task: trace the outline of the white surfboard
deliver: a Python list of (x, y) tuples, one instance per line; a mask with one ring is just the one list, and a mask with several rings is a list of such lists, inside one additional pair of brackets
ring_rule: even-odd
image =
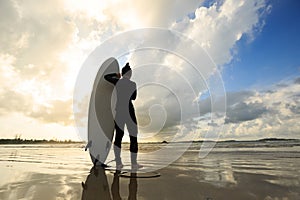
[(113, 103), (116, 97), (113, 93), (114, 86), (110, 83), (104, 79), (104, 75), (111, 73), (115, 73), (119, 72), (119, 64), (115, 58), (109, 58), (102, 64), (99, 70), (95, 79), (89, 105), (88, 126), (88, 143), (86, 147), (89, 151), (93, 164), (100, 165), (104, 164), (110, 150), (114, 133), (114, 120), (113, 113), (115, 109)]
[(82, 192), (82, 196), (81, 200), (101, 199), (110, 200), (111, 200), (110, 191), (110, 189), (105, 171), (102, 167), (94, 167), (90, 170), (90, 174), (87, 177), (86, 181), (82, 183), (82, 188), (83, 188)]

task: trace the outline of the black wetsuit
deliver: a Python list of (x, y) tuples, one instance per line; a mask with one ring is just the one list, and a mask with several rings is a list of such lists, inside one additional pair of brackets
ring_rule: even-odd
[[(135, 100), (137, 95), (136, 83), (125, 77), (119, 79), (116, 73), (111, 73), (113, 74), (108, 74), (104, 76), (106, 80), (115, 85), (115, 88), (117, 93), (116, 110), (115, 123), (115, 127), (116, 131), (114, 145), (121, 148), (122, 139), (124, 134), (124, 128), (125, 124), (126, 124), (130, 137), (130, 150), (133, 154), (138, 152), (137, 133), (137, 122), (134, 107), (131, 100)], [(118, 162), (118, 156), (120, 155), (116, 155), (116, 159)], [(135, 158), (132, 162), (136, 162)]]

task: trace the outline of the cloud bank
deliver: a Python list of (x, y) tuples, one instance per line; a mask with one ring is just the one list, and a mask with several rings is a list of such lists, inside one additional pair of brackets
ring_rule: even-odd
[[(268, 137), (291, 138), (298, 138), (300, 130), (297, 121), (299, 121), (300, 113), (299, 103), (300, 89), (299, 85), (296, 81), (300, 78), (296, 78), (269, 87), (267, 90), (257, 90), (233, 92), (227, 92), (227, 109), (224, 128), (224, 132), (220, 136), (221, 139), (254, 139)], [(200, 129), (204, 129), (211, 125), (209, 123), (199, 121)], [(199, 103), (203, 106), (207, 104), (207, 100), (206, 99)]]
[[(134, 78), (138, 82), (150, 78), (140, 74), (151, 74), (151, 80), (159, 81), (163, 84), (168, 86), (184, 99), (184, 109), (187, 114), (183, 119), (179, 117), (178, 102), (173, 94), (161, 88), (154, 87), (140, 88), (140, 95), (136, 105), (141, 126), (148, 126), (150, 114), (158, 121), (159, 117), (166, 115), (168, 119), (164, 126), (164, 132), (172, 132), (180, 120), (186, 123), (191, 123), (191, 127), (195, 127), (195, 111), (197, 99), (208, 89), (205, 83), (217, 69), (222, 71), (224, 65), (232, 60), (236, 53), (235, 44), (245, 35), (251, 39), (255, 39), (256, 32), (260, 31), (264, 24), (264, 15), (269, 12), (270, 6), (263, 0), (242, 0), (237, 3), (233, 0), (219, 1), (214, 2), (209, 6), (204, 6), (202, 1), (191, 0), (187, 2), (169, 0), (141, 1), (135, 0), (99, 1), (53, 1), (47, 0), (42, 2), (30, 1), (22, 2), (12, 0), (0, 2), (0, 7), (0, 44), (0, 80), (1, 84), (0, 95), (0, 114), (3, 119), (15, 112), (40, 122), (41, 127), (45, 124), (60, 124), (64, 126), (74, 125), (72, 118), (72, 95), (77, 74), (86, 57), (99, 45), (114, 34), (134, 29), (150, 27), (160, 27), (177, 31), (196, 42), (207, 52), (216, 65), (200, 63), (201, 78), (197, 75), (192, 67), (174, 54), (158, 51), (133, 52), (119, 59), (123, 62), (128, 58), (137, 72)], [(228, 112), (225, 119), (226, 125), (231, 128), (230, 134), (238, 136), (243, 132), (252, 133), (251, 123), (277, 112), (278, 119), (282, 122), (285, 118), (279, 113), (283, 112), (291, 118), (298, 116), (299, 109), (297, 102), (290, 97), (290, 104), (284, 104), (275, 103), (273, 107), (267, 104), (269, 96), (283, 92), (278, 87), (275, 93), (243, 92), (228, 95)], [(163, 35), (155, 35), (153, 41), (146, 41), (140, 44), (130, 44), (132, 49), (156, 41), (183, 53), (188, 53), (192, 60), (202, 60), (194, 45), (186, 45), (183, 40), (176, 41)], [(211, 111), (208, 103), (203, 106), (204, 101), (199, 104), (202, 115), (209, 115)], [(182, 76), (188, 79), (194, 89), (194, 93), (186, 93), (190, 85), (183, 84)], [(142, 128), (145, 133), (149, 133), (157, 128), (154, 122), (153, 127)], [(296, 84), (288, 84), (292, 92), (291, 96), (297, 92)], [(156, 105), (163, 105), (166, 112), (162, 112), (162, 107), (153, 106), (149, 116), (149, 107)], [(256, 121), (263, 126), (268, 126), (262, 121)], [(85, 109), (88, 104), (81, 102)], [(300, 83), (297, 78), (294, 83)], [(139, 68), (143, 70), (138, 74)]]

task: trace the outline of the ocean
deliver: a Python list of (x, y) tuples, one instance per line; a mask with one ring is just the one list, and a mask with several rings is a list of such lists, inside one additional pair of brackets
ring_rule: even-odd
[[(198, 156), (202, 142), (194, 142), (172, 162), (165, 162), (161, 159), (172, 157), (168, 151), (166, 155), (159, 155), (164, 153), (163, 149), (170, 146), (180, 149), (185, 143), (164, 144), (160, 143), (140, 143), (138, 161), (145, 166), (144, 168), (149, 171), (153, 170), (162, 176), (150, 179), (136, 179), (137, 186), (135, 195), (135, 199), (267, 199), (300, 199), (300, 140), (271, 140), (248, 141), (241, 142), (237, 141), (218, 142), (205, 158)], [(92, 164), (88, 152), (84, 152), (84, 144), (27, 144), (9, 145), (0, 145), (0, 199), (85, 199), (83, 186), (91, 175)], [(132, 180), (120, 177), (118, 194), (122, 198), (127, 199), (131, 190), (129, 186)], [(106, 170), (104, 178), (97, 180), (102, 183), (103, 179), (110, 189), (115, 177), (112, 170)], [(128, 153), (129, 144), (123, 144), (122, 158), (126, 168), (130, 166), (129, 151)], [(108, 165), (114, 165), (112, 150), (107, 159)], [(114, 190), (108, 189), (110, 195), (97, 199), (113, 199)], [(145, 156), (152, 153), (151, 157)], [(155, 159), (157, 153), (159, 158)], [(177, 152), (172, 150), (173, 154)]]

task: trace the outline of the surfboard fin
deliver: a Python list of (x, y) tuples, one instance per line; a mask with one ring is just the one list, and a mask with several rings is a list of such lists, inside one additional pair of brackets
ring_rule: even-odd
[(92, 146), (92, 141), (90, 140), (87, 144), (85, 148), (85, 151), (88, 151), (86, 150)]
[(98, 159), (95, 159), (94, 163), (93, 163), (94, 165), (95, 167), (98, 161)]
[(83, 182), (81, 184), (83, 189), (86, 190), (87, 189), (87, 185)]
[[(109, 166), (105, 164), (100, 162), (100, 166), (103, 168), (108, 168)], [(99, 161), (98, 159), (95, 159), (94, 164), (95, 167)]]
[(103, 163), (101, 163), (101, 167), (104, 168), (108, 168), (109, 166)]
[(98, 154), (95, 159), (93, 164), (94, 164), (95, 167), (100, 158), (99, 154)]

